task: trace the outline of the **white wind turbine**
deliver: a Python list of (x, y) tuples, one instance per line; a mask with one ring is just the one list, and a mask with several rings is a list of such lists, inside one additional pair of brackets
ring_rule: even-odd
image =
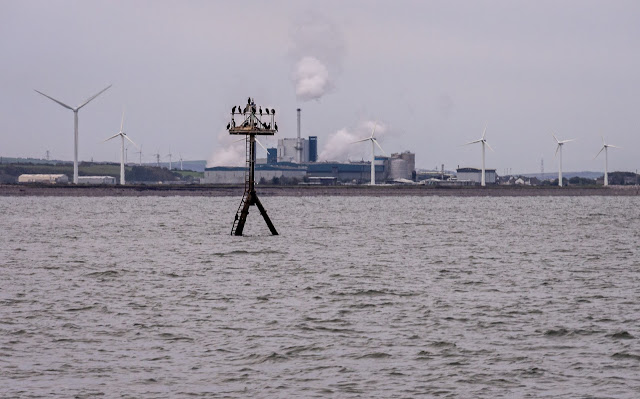
[(464, 144), (467, 145), (478, 143), (482, 143), (482, 165), (481, 182), (481, 186), (485, 186), (486, 184), (485, 173), (485, 144), (489, 149), (493, 150), (485, 138), (486, 131), (487, 127), (486, 123), (483, 131), (482, 136), (480, 139), (466, 143)]
[(124, 149), (124, 141), (125, 139), (129, 141), (137, 148), (139, 148), (126, 134), (123, 130), (124, 113), (123, 111), (120, 132), (104, 140), (104, 142), (108, 141), (119, 136), (121, 137), (121, 157), (120, 180), (120, 184), (123, 185), (125, 184), (125, 177), (124, 156), (125, 158)]
[(182, 172), (183, 168), (183, 159), (181, 153), (179, 153), (180, 169)]
[(172, 154), (169, 148), (169, 154), (167, 156), (169, 159), (169, 170), (172, 170)]
[(605, 167), (604, 182), (604, 186), (608, 186), (608, 149), (609, 147), (616, 148), (622, 148), (614, 145), (606, 144), (603, 135), (602, 137), (603, 143), (602, 147), (598, 153), (594, 158), (595, 160), (604, 149), (605, 153)]
[(385, 156), (387, 155), (379, 144), (374, 136), (375, 130), (377, 126), (377, 123), (375, 123), (372, 131), (371, 136), (365, 139), (359, 140), (352, 143), (353, 144), (370, 140), (372, 145), (371, 162), (371, 177), (370, 184), (375, 186), (375, 145), (379, 148)]
[(557, 156), (558, 152), (560, 153), (559, 162), (559, 171), (558, 184), (561, 188), (562, 186), (562, 148), (564, 144), (576, 140), (574, 139), (562, 140), (558, 140), (556, 136), (552, 133), (553, 136), (557, 143), (557, 145), (555, 155)]
[(108, 89), (113, 85), (109, 85), (104, 89), (99, 92), (86, 100), (86, 101), (74, 108), (39, 91), (34, 89), (38, 93), (46, 97), (64, 107), (73, 111), (74, 113), (74, 173), (73, 180), (74, 184), (78, 184), (78, 111), (87, 104)]

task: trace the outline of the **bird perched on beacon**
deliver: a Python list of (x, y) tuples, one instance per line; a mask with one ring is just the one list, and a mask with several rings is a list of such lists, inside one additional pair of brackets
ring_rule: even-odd
[(277, 132), (278, 130), (278, 128), (277, 123), (274, 122), (274, 127)]
[(235, 114), (236, 106), (233, 106), (232, 109), (232, 114)]
[(261, 105), (259, 108), (259, 113), (261, 117), (262, 115), (262, 110)]

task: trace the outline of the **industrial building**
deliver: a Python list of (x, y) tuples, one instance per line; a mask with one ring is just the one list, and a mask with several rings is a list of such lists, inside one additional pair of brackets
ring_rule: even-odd
[(36, 183), (59, 184), (65, 184), (69, 182), (69, 178), (64, 174), (23, 174), (19, 176), (18, 181), (20, 183)]
[[(307, 165), (307, 177), (324, 178), (333, 177), (339, 182), (364, 183), (370, 181), (371, 173), (371, 169), (370, 162), (353, 162), (349, 163), (327, 162), (320, 162), (316, 163), (311, 163)], [(375, 173), (377, 181), (384, 181), (386, 178), (384, 159), (378, 160), (380, 157), (376, 157)]]
[[(279, 164), (275, 165), (265, 164), (255, 164), (255, 181), (259, 182), (263, 181), (270, 182), (275, 178), (280, 179), (297, 179), (302, 181), (307, 173), (306, 167), (290, 163), (288, 164)], [(204, 177), (199, 181), (204, 184), (245, 184), (247, 169), (244, 167), (229, 167), (219, 166), (215, 167), (206, 168), (204, 172)]]
[(111, 184), (116, 185), (116, 178), (112, 176), (78, 176), (78, 184), (93, 184), (91, 185), (103, 184), (107, 185)]
[[(457, 180), (460, 181), (468, 180), (479, 184), (481, 183), (482, 175), (482, 169), (473, 168), (469, 167), (464, 167), (456, 169), (457, 175)], [(496, 184), (496, 169), (485, 169), (485, 180), (486, 184)]]
[[(308, 139), (288, 138), (279, 139), (277, 146), (277, 157), (276, 161), (279, 163), (285, 162), (300, 163), (308, 163), (317, 161), (317, 136), (310, 136)], [(301, 157), (300, 161), (298, 158), (299, 154)], [(300, 153), (297, 152), (299, 148)]]

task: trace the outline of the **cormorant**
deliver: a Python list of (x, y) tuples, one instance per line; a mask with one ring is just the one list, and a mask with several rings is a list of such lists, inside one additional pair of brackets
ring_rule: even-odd
[(270, 122), (267, 126), (267, 129), (270, 130), (271, 130), (271, 126)]
[(252, 103), (251, 102), (251, 98), (249, 96), (248, 100), (248, 104)]
[(236, 106), (233, 106), (232, 109), (232, 114), (236, 113), (235, 112)]
[(278, 128), (277, 123), (274, 122), (274, 125), (275, 131), (278, 131)]
[(275, 109), (272, 109), (271, 112), (272, 115), (275, 115)]
[(269, 109), (267, 108), (265, 108), (265, 111), (268, 116), (269, 114)]
[(262, 125), (264, 129), (267, 129), (267, 124), (263, 122), (262, 121)]
[(235, 121), (232, 117), (232, 121), (231, 124), (234, 129), (236, 125), (235, 126)]
[(256, 112), (256, 107), (254, 106), (252, 106), (252, 111), (254, 115)]
[(261, 117), (262, 115), (262, 109), (263, 108), (259, 107), (259, 113)]
[(226, 128), (228, 131), (230, 127), (230, 123), (228, 123), (226, 127)]
[(241, 114), (242, 114), (242, 109), (239, 105), (237, 108), (238, 109), (238, 113)]

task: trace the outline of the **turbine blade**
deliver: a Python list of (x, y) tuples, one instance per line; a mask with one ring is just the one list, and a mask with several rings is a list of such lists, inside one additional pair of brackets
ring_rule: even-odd
[(557, 139), (557, 138), (553, 132), (552, 135), (558, 144), (559, 143), (561, 142)]
[(374, 122), (374, 126), (371, 134), (371, 138), (375, 137), (374, 136), (375, 131), (377, 126), (377, 122)]
[(554, 157), (555, 156), (557, 156), (557, 154), (561, 146), (561, 143), (558, 143), (557, 146), (555, 153)]
[(124, 133), (123, 137), (130, 142), (137, 148), (139, 149), (138, 145), (134, 142), (125, 134)]
[(255, 140), (260, 146), (261, 147), (266, 151), (268, 152), (267, 148), (256, 138)]
[(360, 140), (353, 142), (349, 143), (352, 144), (353, 144), (366, 141), (373, 139), (371, 138), (367, 138), (365, 139)]
[(104, 140), (103, 142), (109, 141), (110, 140), (121, 135), (122, 134), (118, 133)]
[(34, 89), (36, 92), (46, 97), (64, 107), (69, 109), (73, 111), (75, 111), (75, 109), (68, 105), (63, 103), (62, 102), (51, 97), (39, 91)]
[(386, 153), (379, 144), (375, 138), (372, 139), (372, 140), (376, 146), (380, 149), (385, 156), (389, 156)]
[(621, 149), (622, 147), (614, 145), (608, 144), (607, 147), (610, 147), (617, 148)]
[(123, 131), (124, 115), (124, 110), (123, 110), (121, 122), (121, 126), (120, 130), (121, 132)]
[(473, 141), (465, 143), (466, 144), (462, 144), (465, 145), (473, 144), (475, 143), (482, 142), (482, 139), (478, 139), (478, 140)]
[(575, 141), (575, 139), (567, 139), (569, 140), (565, 140), (558, 142), (562, 144), (570, 142)]
[(495, 152), (492, 148), (488, 143), (488, 142), (485, 141), (485, 143), (489, 149), (493, 152)]
[(486, 130), (488, 126), (488, 122), (486, 122), (485, 125), (482, 136), (482, 139), (484, 139), (486, 132)]
[(603, 145), (606, 145), (605, 140), (603, 135), (601, 135), (603, 143)]
[(596, 159), (599, 155), (606, 147), (603, 145), (603, 146), (593, 159)]
[(77, 107), (78, 110), (87, 104), (101, 94), (111, 87), (113, 85), (109, 85), (104, 89), (99, 92), (93, 96), (89, 98), (83, 103)]

